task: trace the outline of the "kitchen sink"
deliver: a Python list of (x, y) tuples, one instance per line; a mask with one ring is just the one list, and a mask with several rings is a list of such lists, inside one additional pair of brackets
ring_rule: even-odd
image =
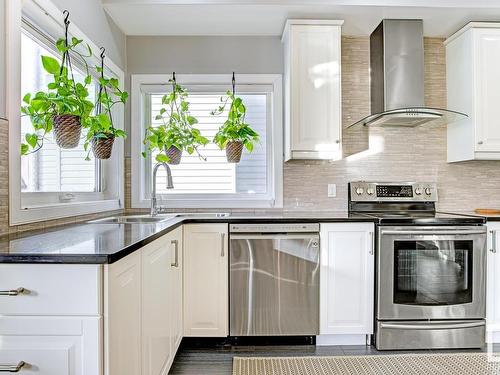
[(154, 216), (154, 217), (147, 215), (142, 215), (138, 216), (118, 216), (110, 217), (89, 221), (89, 223), (96, 224), (139, 224), (156, 223), (160, 223), (171, 219), (175, 217), (175, 215), (161, 216)]
[(205, 218), (220, 218), (227, 217), (231, 214), (227, 213), (208, 212), (199, 212), (195, 213), (178, 213), (160, 214), (156, 216), (144, 215), (127, 215), (108, 217), (94, 220), (87, 222), (93, 224), (137, 224), (160, 223), (172, 219), (176, 217), (199, 217), (201, 216)]

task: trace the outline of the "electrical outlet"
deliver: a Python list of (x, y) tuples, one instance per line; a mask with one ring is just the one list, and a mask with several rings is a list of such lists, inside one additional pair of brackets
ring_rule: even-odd
[(328, 197), (336, 197), (336, 184), (328, 184)]

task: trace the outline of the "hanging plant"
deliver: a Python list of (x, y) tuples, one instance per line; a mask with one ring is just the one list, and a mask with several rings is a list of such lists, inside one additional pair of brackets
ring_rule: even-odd
[(235, 96), (235, 79), (234, 72), (232, 82), (233, 88), (232, 92), (227, 90), (226, 96), (221, 98), (222, 105), (210, 114), (217, 116), (222, 114), (230, 102), (227, 120), (219, 129), (214, 138), (214, 143), (218, 145), (220, 149), (225, 149), (228, 163), (240, 163), (242, 152), (244, 147), (251, 153), (254, 148), (254, 144), (259, 141), (259, 134), (253, 130), (250, 125), (245, 122), (246, 108), (241, 98)]
[[(38, 92), (34, 94), (28, 93), (23, 98), (24, 105), (20, 108), (22, 114), (30, 117), (34, 132), (25, 134), (25, 140), (21, 144), (21, 154), (24, 155), (35, 152), (41, 149), (47, 136), (53, 131), (55, 136), (56, 142), (61, 148), (75, 148), (79, 143), (81, 135), (82, 124), (90, 114), (94, 106), (92, 102), (88, 100), (89, 94), (87, 87), (92, 81), (85, 58), (92, 57), (92, 51), (87, 44), (88, 54), (84, 55), (78, 51), (83, 41), (74, 37), (68, 41), (69, 12), (64, 10), (65, 37), (56, 41), (56, 47), (61, 55), (61, 65), (56, 58), (49, 56), (42, 56), (41, 59), (44, 70), (52, 75), (53, 80), (47, 86), (47, 90)], [(85, 64), (86, 74), (83, 82), (76, 82), (73, 73), (71, 58), (71, 54), (78, 55)]]
[[(172, 86), (172, 91), (162, 97), (162, 107), (159, 113), (154, 119), (163, 121), (161, 125), (157, 127), (150, 126), (146, 130), (144, 141), (148, 151), (152, 153), (158, 151), (156, 158), (156, 162), (164, 162), (175, 165), (180, 163), (183, 151), (187, 151), (190, 154), (197, 153), (199, 157), (205, 160), (198, 151), (198, 147), (208, 144), (209, 140), (201, 135), (200, 131), (193, 126), (198, 123), (196, 118), (190, 115), (189, 109), (188, 94), (187, 90), (180, 85), (176, 83), (175, 76), (173, 72), (173, 78), (168, 81)], [(146, 158), (146, 151), (141, 154)]]
[(99, 83), (99, 92), (96, 100), (95, 111), (96, 114), (88, 117), (85, 124), (87, 130), (87, 134), (84, 146), (85, 150), (88, 151), (86, 160), (90, 160), (89, 153), (89, 145), (96, 159), (109, 159), (112, 153), (112, 149), (115, 139), (118, 137), (126, 138), (127, 134), (123, 130), (115, 128), (113, 123), (112, 110), (113, 106), (119, 103), (125, 104), (128, 98), (128, 93), (121, 90), (118, 79), (114, 78), (106, 78), (104, 74), (104, 56), (105, 49), (101, 47), (101, 66), (96, 66), (96, 71), (100, 74)]

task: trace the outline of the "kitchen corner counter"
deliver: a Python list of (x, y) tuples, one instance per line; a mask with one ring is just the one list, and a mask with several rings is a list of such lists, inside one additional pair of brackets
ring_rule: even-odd
[(372, 218), (356, 216), (351, 216), (346, 212), (319, 212), (277, 211), (269, 212), (236, 213), (223, 217), (205, 216), (198, 214), (194, 216), (180, 216), (158, 223), (121, 224), (86, 223), (12, 234), (0, 237), (0, 263), (54, 263), (77, 264), (103, 264), (115, 262), (183, 224), (192, 223), (272, 223), (281, 222), (285, 223), (304, 222), (308, 223), (331, 222), (375, 222)]

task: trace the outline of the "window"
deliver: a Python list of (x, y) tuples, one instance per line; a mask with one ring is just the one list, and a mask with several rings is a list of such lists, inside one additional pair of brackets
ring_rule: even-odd
[[(82, 141), (76, 149), (62, 149), (57, 146), (51, 134), (45, 141), (42, 149), (35, 153), (22, 157), (21, 162), (21, 186), (22, 192), (93, 192), (98, 190), (97, 172), (100, 166), (90, 153), (91, 161), (85, 161), (86, 152)], [(26, 27), (22, 30), (21, 41), (21, 93), (34, 93), (46, 89), (47, 85), (53, 78), (44, 70), (41, 63), (41, 55), (47, 55), (58, 58), (55, 54), (31, 33)], [(29, 117), (25, 116), (21, 118), (21, 139), (24, 139), (25, 134), (33, 131)], [(90, 100), (95, 100), (97, 86), (94, 81), (89, 88)], [(79, 69), (75, 67), (75, 79), (83, 82), (84, 76)]]
[[(86, 161), (83, 145), (83, 133), (81, 145), (74, 149), (60, 149), (51, 137), (46, 140), (42, 149), (28, 156), (20, 156), (20, 141), (25, 133), (32, 130), (29, 118), (21, 117), (20, 109), (23, 95), (28, 92), (36, 92), (45, 89), (50, 77), (41, 66), (40, 55), (51, 55), (57, 58), (58, 54), (54, 46), (55, 42), (64, 32), (60, 10), (49, 1), (42, 3), (28, 2), (13, 2), (7, 10), (7, 63), (9, 67), (9, 74), (7, 78), (7, 116), (9, 120), (9, 197), (10, 225), (15, 225), (119, 209), (122, 208), (123, 194), (123, 140), (118, 140), (113, 147), (113, 155), (109, 160), (101, 161), (93, 159)], [(78, 29), (77, 25), (71, 22), (69, 38), (75, 37), (88, 43), (94, 52), (100, 48)], [(110, 60), (106, 59), (105, 71), (108, 76), (114, 76), (124, 83), (124, 72)], [(84, 63), (73, 55), (72, 60), (76, 80), (83, 80)], [(123, 128), (124, 118), (124, 109), (117, 107), (113, 114), (116, 128)], [(98, 86), (97, 72), (94, 82), (91, 86), (91, 96), (97, 94)], [(101, 61), (96, 57), (88, 60), (89, 66), (98, 65)]]
[[(277, 111), (281, 104), (277, 99), (280, 93), (281, 77), (264, 75), (245, 75), (244, 80), (240, 74), (237, 78), (237, 95), (243, 99), (247, 109), (246, 121), (260, 134), (260, 140), (251, 154), (245, 150), (239, 164), (227, 163), (225, 152), (212, 143), (198, 150), (204, 159), (196, 153), (190, 155), (184, 151), (180, 165), (171, 165), (174, 185), (174, 189), (166, 189), (165, 181), (166, 173), (164, 169), (159, 169), (157, 179), (157, 194), (172, 207), (279, 207), (281, 203), (281, 138), (278, 134), (281, 130), (281, 115)], [(230, 76), (192, 76), (178, 77), (178, 82), (189, 90), (190, 113), (199, 120), (197, 127), (211, 142), (218, 129), (226, 119), (226, 113), (211, 117), (210, 112), (217, 108), (228, 87), (227, 82), (231, 82)], [(155, 76), (133, 76), (132, 96), (133, 118), (136, 109), (142, 114), (141, 131), (136, 133), (140, 140), (133, 139), (133, 143), (140, 148), (144, 131), (148, 124), (160, 125), (162, 121), (154, 120), (161, 107), (161, 98), (169, 90), (169, 85), (153, 81)], [(133, 202), (135, 207), (145, 207), (150, 196), (152, 181), (151, 171), (155, 163), (154, 155), (148, 155), (147, 160), (139, 160), (134, 164), (142, 170), (138, 175), (144, 176), (142, 192), (140, 181), (133, 181)], [(134, 107), (134, 96), (139, 97), (138, 103), (141, 108)], [(136, 176), (133, 163), (132, 175)], [(140, 155), (140, 150), (137, 154), (133, 149), (133, 155)], [(138, 197), (137, 193), (143, 194)]]

